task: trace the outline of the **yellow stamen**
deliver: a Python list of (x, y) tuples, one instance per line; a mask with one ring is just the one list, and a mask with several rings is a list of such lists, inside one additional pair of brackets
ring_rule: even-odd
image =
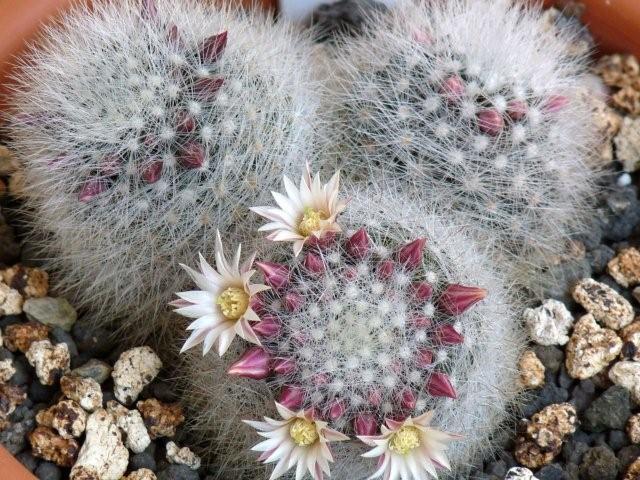
[(416, 427), (410, 426), (403, 426), (398, 432), (394, 434), (389, 444), (390, 450), (401, 455), (405, 455), (421, 445), (420, 438), (420, 432)]
[(315, 423), (302, 418), (297, 418), (292, 424), (289, 431), (291, 437), (297, 445), (303, 447), (310, 446), (318, 440), (319, 436), (316, 428)]
[(322, 221), (326, 220), (329, 217), (322, 212), (314, 209), (310, 207), (306, 207), (304, 210), (303, 216), (298, 226), (298, 231), (302, 236), (307, 237), (311, 235), (315, 231), (319, 230)]
[(242, 289), (237, 287), (230, 287), (223, 291), (216, 301), (216, 302), (220, 307), (222, 313), (227, 320), (239, 320), (246, 311), (248, 309), (250, 296)]

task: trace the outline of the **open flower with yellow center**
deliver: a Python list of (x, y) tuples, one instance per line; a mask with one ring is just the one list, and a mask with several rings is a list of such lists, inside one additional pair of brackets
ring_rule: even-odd
[(228, 262), (225, 257), (219, 232), (217, 232), (215, 253), (216, 269), (207, 263), (204, 257), (200, 255), (201, 273), (187, 266), (181, 265), (191, 276), (200, 290), (176, 293), (180, 299), (171, 303), (172, 306), (178, 307), (175, 311), (183, 316), (197, 319), (186, 328), (192, 332), (182, 348), (181, 353), (200, 343), (204, 343), (202, 354), (206, 354), (215, 343), (220, 357), (226, 352), (236, 335), (252, 343), (260, 345), (259, 340), (252, 328), (251, 323), (261, 320), (249, 304), (253, 295), (270, 288), (261, 284), (252, 284), (248, 281), (256, 271), (251, 269), (254, 259), (253, 255), (240, 266), (241, 248), (240, 244), (232, 262)]
[(429, 427), (433, 414), (433, 410), (416, 417), (410, 417), (403, 421), (386, 420), (386, 425), (381, 426), (381, 435), (375, 436), (357, 436), (362, 441), (373, 448), (362, 456), (373, 458), (380, 457), (378, 469), (368, 480), (382, 477), (386, 480), (427, 480), (431, 478), (437, 478), (437, 468), (451, 469), (449, 463), (444, 453), (447, 443), (462, 437), (444, 432)]
[(339, 172), (335, 173), (327, 184), (322, 184), (318, 173), (313, 178), (308, 166), (306, 172), (302, 178), (298, 189), (286, 175), (283, 180), (286, 196), (277, 192), (271, 192), (278, 206), (272, 207), (264, 206), (251, 208), (252, 211), (272, 221), (261, 227), (259, 231), (271, 231), (267, 238), (273, 241), (288, 241), (293, 242), (294, 255), (298, 255), (307, 241), (313, 237), (320, 239), (328, 233), (340, 232), (340, 228), (336, 221), (337, 216), (345, 209), (346, 203), (338, 198), (339, 190)]
[(326, 422), (315, 419), (310, 410), (302, 410), (296, 413), (282, 405), (276, 402), (276, 407), (283, 420), (276, 420), (266, 417), (264, 422), (250, 421), (244, 421), (257, 430), (259, 435), (267, 439), (252, 447), (253, 451), (263, 452), (258, 459), (265, 463), (277, 462), (269, 480), (277, 479), (282, 476), (289, 470), (295, 467), (296, 471), (296, 480), (301, 480), (307, 471), (314, 480), (321, 480), (325, 475), (330, 476), (329, 462), (334, 462), (328, 443), (348, 440), (348, 437), (337, 431), (329, 428)]

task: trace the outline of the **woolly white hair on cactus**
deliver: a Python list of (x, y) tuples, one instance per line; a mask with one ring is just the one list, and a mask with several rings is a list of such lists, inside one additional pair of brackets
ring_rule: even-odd
[[(271, 478), (277, 478), (290, 468), (304, 474), (304, 465), (293, 460), (314, 458), (308, 470), (322, 476), (312, 467), (333, 460), (330, 471), (337, 478), (363, 479), (373, 475), (412, 472), (407, 478), (422, 479), (450, 464), (455, 475), (464, 472), (469, 463), (492, 448), (490, 438), (508, 417), (507, 406), (518, 392), (516, 363), (524, 341), (514, 316), (515, 307), (501, 276), (495, 273), (487, 256), (455, 226), (444, 226), (420, 200), (411, 201), (388, 190), (350, 188), (344, 197), (328, 187), (339, 183), (333, 180), (315, 191), (334, 199), (349, 198), (345, 211), (334, 219), (338, 227), (307, 238), (299, 255), (292, 254), (290, 242), (255, 262), (270, 289), (252, 295), (242, 304), (260, 317), (250, 324), (260, 343), (236, 341), (221, 360), (217, 355), (190, 355), (184, 359), (182, 380), (185, 403), (193, 409), (193, 427), (209, 448), (220, 478), (262, 478), (250, 450), (259, 437), (240, 421), (248, 420), (267, 440), (255, 446), (264, 462), (278, 462)], [(301, 195), (313, 178), (306, 173), (298, 189), (287, 179), (283, 189), (288, 195), (274, 194), (280, 208), (255, 209), (269, 218), (299, 212), (282, 225), (294, 230), (309, 226), (309, 218), (330, 218), (330, 211), (313, 209), (314, 199)], [(352, 439), (333, 443), (339, 436), (326, 437), (332, 454), (314, 455), (325, 427)], [(380, 464), (363, 456), (369, 445), (375, 447), (367, 456), (380, 458)], [(290, 434), (295, 411), (300, 423)], [(274, 416), (275, 401), (283, 419)], [(206, 311), (198, 325), (209, 322)]]
[(328, 96), (330, 137), (326, 148), (336, 154), (338, 165), (369, 182), (387, 178), (396, 178), (467, 223), (484, 242), (493, 242), (501, 262), (513, 265), (519, 282), (535, 281), (535, 276), (524, 273), (560, 252), (568, 237), (580, 231), (594, 194), (595, 173), (587, 167), (586, 157), (594, 140), (589, 116), (582, 99), (588, 84), (584, 72), (584, 60), (569, 49), (575, 30), (555, 29), (543, 20), (538, 7), (508, 0), (450, 0), (415, 3), (406, 0), (393, 11), (377, 18), (360, 38), (346, 38), (335, 51), (334, 67), (339, 73)]
[(275, 22), (265, 14), (227, 7), (216, 7), (194, 0), (124, 0), (93, 2), (92, 8), (79, 4), (55, 26), (46, 29), (43, 40), (23, 62), (12, 104), (11, 134), (15, 150), (23, 157), (26, 171), (27, 206), (33, 213), (29, 220), (34, 237), (47, 239), (41, 246), (52, 270), (59, 272), (59, 285), (71, 293), (80, 306), (89, 308), (97, 322), (125, 316), (132, 335), (159, 334), (162, 327), (156, 319), (175, 289), (177, 264), (188, 259), (193, 251), (212, 252), (216, 227), (229, 234), (253, 228), (247, 210), (280, 181), (283, 172), (298, 169), (310, 146), (310, 123), (317, 105), (305, 48), (310, 40), (284, 22)]

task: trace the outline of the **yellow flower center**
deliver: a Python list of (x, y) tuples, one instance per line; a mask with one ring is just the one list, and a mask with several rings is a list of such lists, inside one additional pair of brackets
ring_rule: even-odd
[(216, 302), (220, 307), (222, 313), (227, 320), (238, 320), (247, 311), (249, 304), (249, 296), (243, 289), (236, 287), (230, 287), (223, 291), (216, 301)]
[(304, 210), (303, 216), (298, 226), (298, 231), (302, 236), (307, 237), (311, 235), (315, 231), (319, 229), (322, 221), (329, 217), (322, 212), (309, 207), (306, 207)]
[(420, 438), (420, 432), (416, 427), (410, 426), (403, 426), (398, 432), (394, 434), (389, 444), (389, 449), (401, 455), (405, 455), (421, 445)]
[(319, 436), (316, 428), (315, 423), (302, 418), (297, 418), (292, 424), (289, 431), (291, 437), (297, 445), (303, 447), (310, 446), (318, 440)]

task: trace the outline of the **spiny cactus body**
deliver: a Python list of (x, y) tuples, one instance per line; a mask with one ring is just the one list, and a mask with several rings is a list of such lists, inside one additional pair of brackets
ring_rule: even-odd
[[(522, 341), (505, 285), (484, 254), (455, 227), (446, 227), (426, 209), (390, 192), (355, 189), (344, 196), (351, 200), (337, 221), (342, 233), (331, 233), (318, 242), (307, 243), (299, 256), (293, 256), (289, 246), (273, 250), (267, 259), (259, 257), (256, 263), (270, 289), (251, 297), (250, 306), (260, 319), (252, 328), (260, 341), (251, 345), (236, 339), (226, 357), (191, 355), (184, 362), (182, 379), (185, 402), (193, 408), (195, 432), (201, 435), (214, 463), (219, 467), (220, 477), (257, 478), (259, 469), (249, 449), (258, 439), (254, 430), (242, 424), (241, 420), (258, 420), (264, 415), (275, 418), (273, 400), (292, 411), (304, 409), (352, 440), (330, 445), (335, 455), (330, 471), (335, 478), (365, 479), (376, 470), (374, 460), (361, 458), (367, 447), (355, 437), (377, 435), (385, 419), (416, 418), (434, 409), (433, 425), (439, 430), (462, 435), (464, 439), (448, 444), (447, 455), (457, 475), (463, 473), (468, 463), (491, 448), (490, 437), (507, 417), (506, 406), (517, 395), (516, 364)], [(255, 428), (267, 428), (266, 424), (251, 422)], [(277, 204), (290, 206), (280, 197)]]
[(575, 31), (569, 28), (554, 28), (543, 20), (538, 9), (508, 0), (454, 0), (421, 3), (403, 2), (394, 10), (371, 23), (361, 38), (346, 38), (335, 51), (334, 68), (340, 73), (328, 96), (331, 107), (329, 149), (336, 154), (338, 164), (351, 165), (347, 170), (370, 182), (396, 178), (456, 217), (495, 247), (501, 262), (513, 264), (519, 282), (526, 283), (534, 278), (525, 272), (560, 252), (569, 235), (580, 231), (593, 195), (595, 175), (584, 162), (593, 140), (590, 117), (582, 101), (588, 82), (583, 74), (584, 62), (570, 47)]
[(59, 272), (59, 285), (74, 295), (79, 305), (90, 309), (98, 322), (125, 316), (134, 335), (159, 334), (157, 316), (175, 292), (178, 264), (194, 251), (212, 252), (215, 227), (230, 235), (249, 227), (246, 208), (277, 183), (282, 174), (297, 164), (309, 147), (310, 131), (308, 122), (316, 106), (304, 50), (308, 40), (283, 23), (276, 24), (264, 14), (239, 11), (231, 7), (208, 7), (194, 0), (125, 0), (118, 2), (94, 2), (93, 8), (78, 6), (53, 27), (47, 29), (41, 46), (31, 52), (18, 75), (10, 134), (16, 151), (25, 161), (27, 191), (26, 206), (31, 209), (30, 226), (35, 238), (45, 238), (41, 250), (50, 260), (50, 268)]

